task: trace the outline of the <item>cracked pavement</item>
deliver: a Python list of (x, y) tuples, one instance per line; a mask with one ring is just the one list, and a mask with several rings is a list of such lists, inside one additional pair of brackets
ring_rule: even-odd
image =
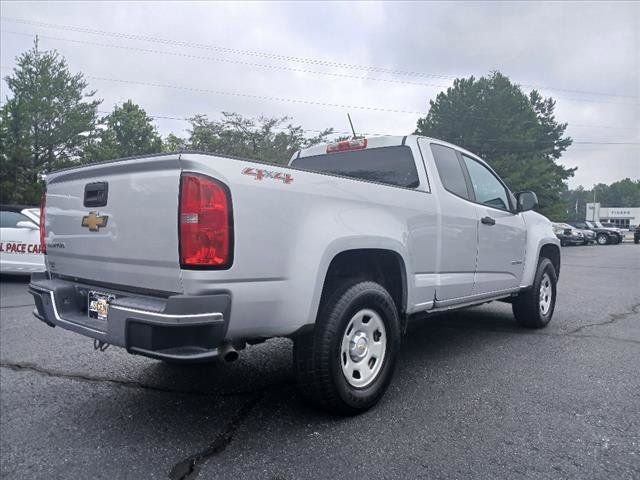
[(96, 353), (90, 340), (59, 328), (52, 329), (33, 318), (25, 280), (4, 278), (0, 284), (0, 477), (10, 479), (64, 478), (267, 479), (331, 478), (354, 474), (371, 478), (608, 478), (625, 479), (640, 478), (640, 247), (631, 243), (614, 246), (564, 247), (556, 312), (550, 327), (541, 331), (526, 331), (516, 328), (508, 305), (498, 302), (411, 323), (392, 386), (378, 407), (355, 418), (336, 418), (305, 406), (297, 393), (290, 363), (291, 341), (279, 338), (242, 351), (238, 362), (182, 367), (134, 356), (114, 347)]

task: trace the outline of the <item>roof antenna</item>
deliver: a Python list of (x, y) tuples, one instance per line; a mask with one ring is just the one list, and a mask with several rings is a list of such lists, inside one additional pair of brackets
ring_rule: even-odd
[(347, 115), (351, 128), (353, 135), (353, 139), (356, 139), (357, 137), (352, 121), (352, 120), (349, 113), (347, 113)]

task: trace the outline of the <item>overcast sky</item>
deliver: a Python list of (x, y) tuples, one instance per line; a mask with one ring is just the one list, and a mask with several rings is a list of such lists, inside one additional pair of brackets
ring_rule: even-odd
[[(569, 124), (568, 133), (575, 141), (560, 162), (578, 169), (569, 186), (609, 183), (627, 177), (640, 179), (640, 3), (515, 2), (483, 3), (340, 3), (300, 2), (296, 3), (46, 2), (1, 2), (1, 76), (8, 75), (17, 55), (31, 46), (35, 34), (39, 34), (42, 49), (56, 49), (66, 57), (73, 71), (83, 71), (103, 102), (101, 110), (108, 111), (116, 104), (131, 98), (151, 115), (182, 118), (201, 112), (217, 119), (220, 111), (233, 111), (249, 116), (288, 116), (308, 130), (330, 127), (348, 131), (347, 110), (351, 113), (358, 133), (407, 134), (415, 129), (417, 118), (428, 111), (428, 100), (451, 84), (455, 76), (484, 75), (498, 69), (528, 90), (534, 87), (557, 100), (556, 117)], [(180, 119), (156, 119), (162, 135), (172, 132), (184, 136), (187, 124)], [(2, 81), (2, 98), (10, 94)]]

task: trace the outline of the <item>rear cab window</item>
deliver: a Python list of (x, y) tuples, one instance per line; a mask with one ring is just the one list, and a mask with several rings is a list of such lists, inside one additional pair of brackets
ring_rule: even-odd
[(342, 176), (406, 188), (417, 188), (420, 184), (412, 150), (407, 146), (386, 146), (388, 147), (373, 148), (324, 154), (298, 158), (292, 161), (291, 166), (299, 169)]

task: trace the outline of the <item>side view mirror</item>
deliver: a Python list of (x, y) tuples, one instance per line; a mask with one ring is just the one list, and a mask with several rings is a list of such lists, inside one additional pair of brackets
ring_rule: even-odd
[(515, 194), (516, 200), (516, 208), (517, 212), (521, 212), (531, 210), (538, 206), (538, 199), (536, 194), (532, 191), (523, 191)]
[(16, 223), (16, 228), (21, 228), (33, 230), (39, 230), (39, 226), (38, 226), (34, 223), (30, 221), (20, 221)]

